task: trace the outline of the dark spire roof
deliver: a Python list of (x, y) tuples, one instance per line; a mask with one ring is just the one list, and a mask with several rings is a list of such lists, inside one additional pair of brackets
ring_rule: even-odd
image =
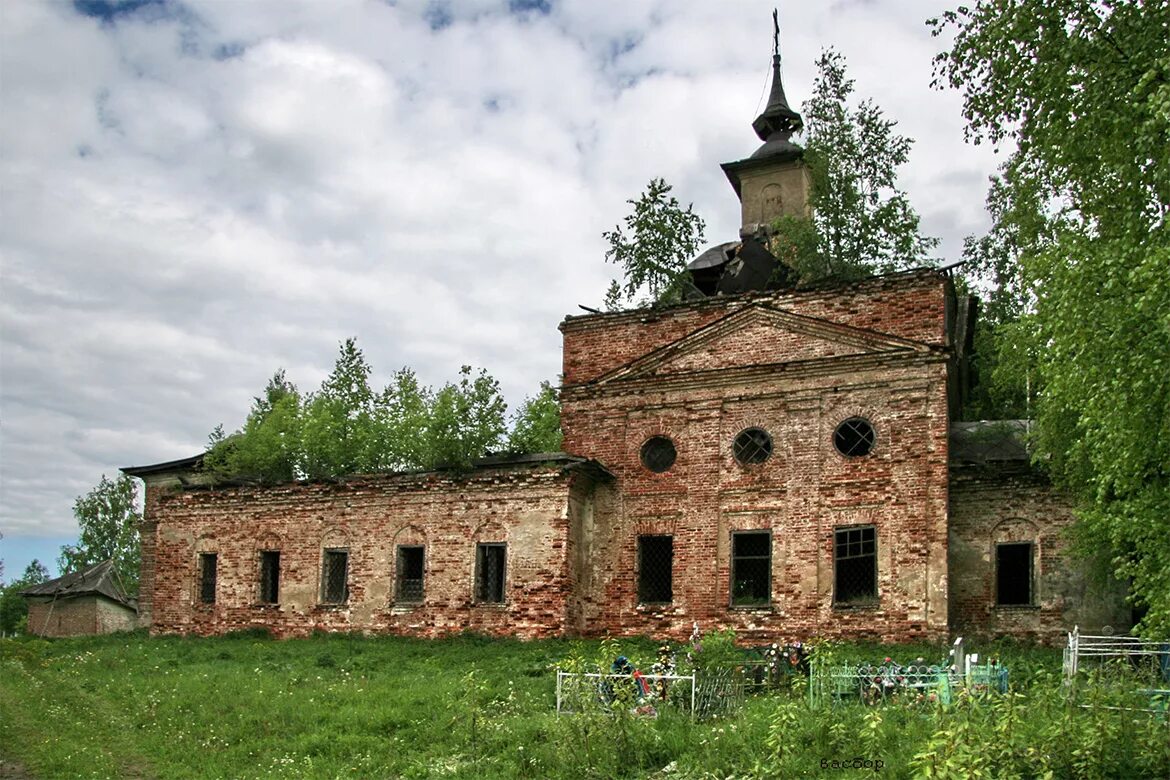
[(772, 85), (768, 103), (764, 110), (753, 122), (753, 128), (761, 140), (766, 142), (782, 140), (786, 141), (795, 132), (799, 132), (803, 126), (801, 115), (789, 106), (782, 83), (778, 17), (775, 9), (773, 13), (774, 29), (774, 47)]

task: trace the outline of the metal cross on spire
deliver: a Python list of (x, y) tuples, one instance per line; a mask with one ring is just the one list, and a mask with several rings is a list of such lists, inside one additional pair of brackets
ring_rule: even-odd
[(774, 57), (780, 57), (779, 46), (779, 34), (778, 13), (778, 9), (774, 8), (773, 12), (774, 32)]

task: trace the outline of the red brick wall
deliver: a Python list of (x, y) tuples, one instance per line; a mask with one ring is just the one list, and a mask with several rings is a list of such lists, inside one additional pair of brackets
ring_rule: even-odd
[[(1129, 629), (1131, 614), (1124, 600), (1124, 585), (1102, 576), (1107, 568), (1101, 561), (1091, 562), (1072, 557), (1066, 533), (1074, 520), (1074, 508), (1068, 498), (1037, 475), (1019, 470), (1013, 473), (998, 469), (969, 467), (956, 470), (952, 479), (950, 529), (951, 622), (954, 633), (970, 636), (1011, 636), (1058, 644), (1063, 643), (1066, 633), (1078, 624), (1084, 633), (1100, 634), (1103, 626), (1111, 626), (1120, 634)], [(1003, 542), (1028, 542), (1033, 544), (1033, 604), (1024, 606), (996, 606), (996, 544)]]
[(61, 637), (85, 635), (133, 629), (135, 625), (134, 610), (95, 596), (81, 596), (55, 599), (44, 597), (29, 598), (28, 626), (31, 633), (49, 637)]
[[(685, 636), (696, 619), (703, 629), (733, 626), (743, 638), (765, 640), (836, 636), (901, 641), (945, 637), (947, 630), (947, 562), (948, 442), (946, 322), (948, 282), (938, 273), (916, 273), (865, 282), (843, 290), (790, 293), (766, 298), (769, 306), (831, 323), (818, 333), (754, 324), (703, 345), (638, 378), (586, 383), (744, 306), (744, 299), (710, 301), (663, 311), (574, 318), (562, 324), (565, 343), (563, 415), (566, 451), (598, 459), (617, 475), (615, 510), (597, 515), (590, 575), (583, 594), (587, 631)], [(878, 605), (861, 610), (833, 606), (833, 534), (836, 527), (874, 525), (878, 544)], [(738, 530), (771, 531), (771, 604), (764, 608), (731, 608), (731, 533)], [(666, 607), (637, 604), (637, 536), (666, 533), (674, 536), (673, 603)], [(836, 452), (831, 440), (837, 424), (853, 415), (867, 418), (877, 430), (877, 446), (869, 457), (848, 460)], [(761, 426), (773, 436), (774, 454), (764, 464), (744, 467), (733, 458), (732, 443), (738, 431)], [(668, 435), (678, 448), (678, 462), (665, 474), (653, 474), (639, 463), (639, 448), (652, 435)], [(845, 348), (833, 326), (861, 328), (876, 342), (884, 335), (927, 342), (923, 349), (858, 348), (856, 338)], [(737, 354), (741, 366), (728, 366), (727, 353)], [(781, 364), (752, 371), (751, 363)]]
[(563, 378), (565, 386), (585, 383), (757, 301), (797, 314), (940, 346), (946, 346), (947, 295), (949, 282), (939, 272), (919, 271), (859, 281), (854, 284), (812, 291), (774, 293), (728, 298), (715, 298), (661, 310), (647, 310), (566, 318), (560, 327), (564, 335)]
[[(151, 582), (152, 631), (212, 634), (264, 625), (279, 635), (300, 635), (316, 630), (373, 631), (430, 636), (465, 631), (533, 637), (559, 635), (565, 631), (570, 587), (568, 540), (570, 504), (582, 513), (590, 508), (592, 483), (584, 474), (553, 467), (481, 470), (464, 477), (449, 474), (371, 476), (330, 483), (213, 489), (158, 490), (148, 503), (148, 521), (155, 523), (148, 556), (144, 556), (144, 582)], [(506, 542), (505, 604), (478, 604), (472, 599), (476, 543)], [(422, 604), (402, 605), (394, 600), (398, 544), (425, 544), (425, 596)], [(319, 604), (322, 551), (325, 546), (349, 550), (348, 602), (339, 606)], [(280, 604), (259, 605), (260, 550), (280, 550)], [(205, 551), (218, 555), (216, 603), (201, 604), (198, 589), (198, 555)]]

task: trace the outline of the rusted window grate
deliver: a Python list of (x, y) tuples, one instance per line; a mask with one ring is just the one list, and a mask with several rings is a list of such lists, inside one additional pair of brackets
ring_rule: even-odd
[(400, 602), (419, 602), (423, 600), (424, 586), (424, 547), (420, 545), (402, 545), (397, 548), (397, 567), (396, 600)]
[(199, 557), (200, 567), (200, 602), (207, 604), (214, 604), (216, 600), (217, 570), (217, 553), (201, 553)]
[(676, 461), (677, 453), (674, 443), (670, 438), (663, 436), (653, 436), (642, 445), (640, 456), (643, 466), (654, 473), (663, 473), (670, 469)]
[(732, 533), (732, 570), (731, 605), (736, 606), (756, 606), (765, 605), (770, 602), (771, 536), (767, 531), (749, 531)]
[(764, 429), (753, 427), (741, 431), (736, 437), (733, 444), (733, 453), (735, 458), (740, 464), (747, 465), (763, 463), (771, 456), (773, 449), (773, 442), (771, 437)]
[(341, 604), (346, 602), (348, 598), (347, 577), (348, 571), (348, 550), (328, 549), (323, 553), (322, 585), (321, 602), (328, 604)]
[(506, 545), (502, 543), (481, 543), (477, 546), (476, 569), (476, 601), (483, 603), (504, 603)]
[(1033, 581), (1033, 544), (1026, 543), (1002, 543), (996, 545), (996, 604), (1006, 606), (1027, 606), (1033, 603), (1032, 585)]
[(834, 558), (835, 570), (835, 604), (856, 604), (877, 601), (876, 529), (872, 526), (836, 530)]
[(262, 551), (260, 559), (260, 602), (266, 604), (278, 604), (279, 598), (280, 551)]
[(670, 603), (672, 599), (673, 538), (667, 534), (658, 536), (638, 536), (638, 599), (640, 603), (650, 604), (659, 603)]
[(834, 434), (834, 444), (839, 453), (847, 457), (862, 457), (868, 455), (872, 450), (876, 441), (876, 433), (871, 423), (862, 418), (854, 417), (845, 420), (838, 425)]

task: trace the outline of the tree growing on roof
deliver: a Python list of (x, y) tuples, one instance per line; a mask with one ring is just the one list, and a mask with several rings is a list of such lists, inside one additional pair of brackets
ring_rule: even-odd
[(435, 394), (429, 417), (427, 432), (428, 451), (425, 467), (446, 466), (469, 467), (472, 461), (499, 447), (506, 429), (505, 417), (506, 405), (500, 393), (498, 382), (482, 369), (476, 375), (470, 366), (462, 366), (458, 383), (448, 383)]
[(62, 546), (57, 565), (62, 574), (74, 572), (106, 560), (112, 560), (125, 592), (131, 595), (137, 593), (140, 558), (140, 542), (138, 527), (141, 517), (137, 507), (137, 485), (134, 479), (125, 474), (112, 481), (103, 474), (98, 484), (87, 494), (76, 499), (73, 512), (81, 532), (77, 544)]
[(912, 140), (894, 131), (896, 124), (871, 100), (854, 101), (855, 82), (847, 76), (844, 56), (828, 48), (817, 61), (818, 72), (812, 97), (802, 104), (804, 157), (812, 178), (812, 218), (783, 217), (774, 224), (776, 236), (770, 247), (776, 257), (797, 271), (803, 282), (829, 277), (848, 279), (926, 264), (939, 239), (921, 235), (919, 217), (898, 185), (898, 169), (908, 161)]
[(441, 465), (466, 467), (474, 460), (498, 448), (506, 430), (504, 403), (497, 383), (484, 369), (476, 373), (467, 365), (461, 369), (459, 382), (448, 383), (437, 391), (421, 384), (412, 369), (402, 368), (379, 393), (371, 387), (372, 369), (352, 337), (341, 344), (334, 368), (316, 392), (303, 399), (281, 370), (272, 377), (263, 395), (257, 397), (242, 429), (226, 436), (221, 425), (211, 434), (209, 451), (204, 458), (204, 469), (221, 480), (271, 484), (297, 479), (332, 479), (351, 474), (428, 469)]
[(563, 438), (560, 423), (560, 407), (556, 391), (549, 382), (545, 381), (540, 383), (540, 390), (536, 395), (525, 399), (514, 416), (512, 429), (508, 437), (506, 448), (509, 452), (527, 453), (555, 452), (560, 450)]
[(209, 449), (204, 459), (204, 469), (222, 477), (269, 483), (288, 481), (295, 478), (299, 467), (301, 444), (300, 440), (302, 401), (296, 386), (287, 380), (285, 373), (283, 369), (277, 371), (269, 381), (262, 395), (254, 398), (252, 408), (241, 430), (229, 437), (224, 435), (221, 425), (211, 436)]
[[(634, 209), (623, 219), (624, 223), (601, 235), (608, 245), (605, 256), (606, 260), (623, 267), (624, 285), (615, 281), (606, 295), (606, 307), (613, 310), (621, 307), (622, 302), (646, 305), (652, 302), (671, 303), (682, 299), (683, 284), (688, 280), (686, 266), (696, 256), (704, 238), (705, 223), (689, 203), (685, 209), (671, 193), (673, 187), (660, 177), (651, 180), (639, 198), (626, 200)], [(650, 298), (639, 298), (647, 293)]]
[(1014, 146), (1002, 167), (999, 198), (1008, 206), (996, 214), (996, 228), (1011, 244), (1005, 274), (1021, 290), (1032, 291), (1015, 328), (1020, 343), (1031, 350), (1039, 390), (1035, 406), (1037, 459), (1082, 500), (1078, 526), (1085, 548), (1109, 549), (1117, 575), (1130, 579), (1136, 606), (1146, 610), (1140, 629), (1154, 638), (1170, 636), (1170, 439), (1170, 167), (1165, 163), (1170, 137), (1170, 4), (1071, 0), (988, 0), (947, 13), (932, 22), (936, 34), (954, 28), (953, 47), (936, 58), (936, 84), (961, 90), (970, 139)]

